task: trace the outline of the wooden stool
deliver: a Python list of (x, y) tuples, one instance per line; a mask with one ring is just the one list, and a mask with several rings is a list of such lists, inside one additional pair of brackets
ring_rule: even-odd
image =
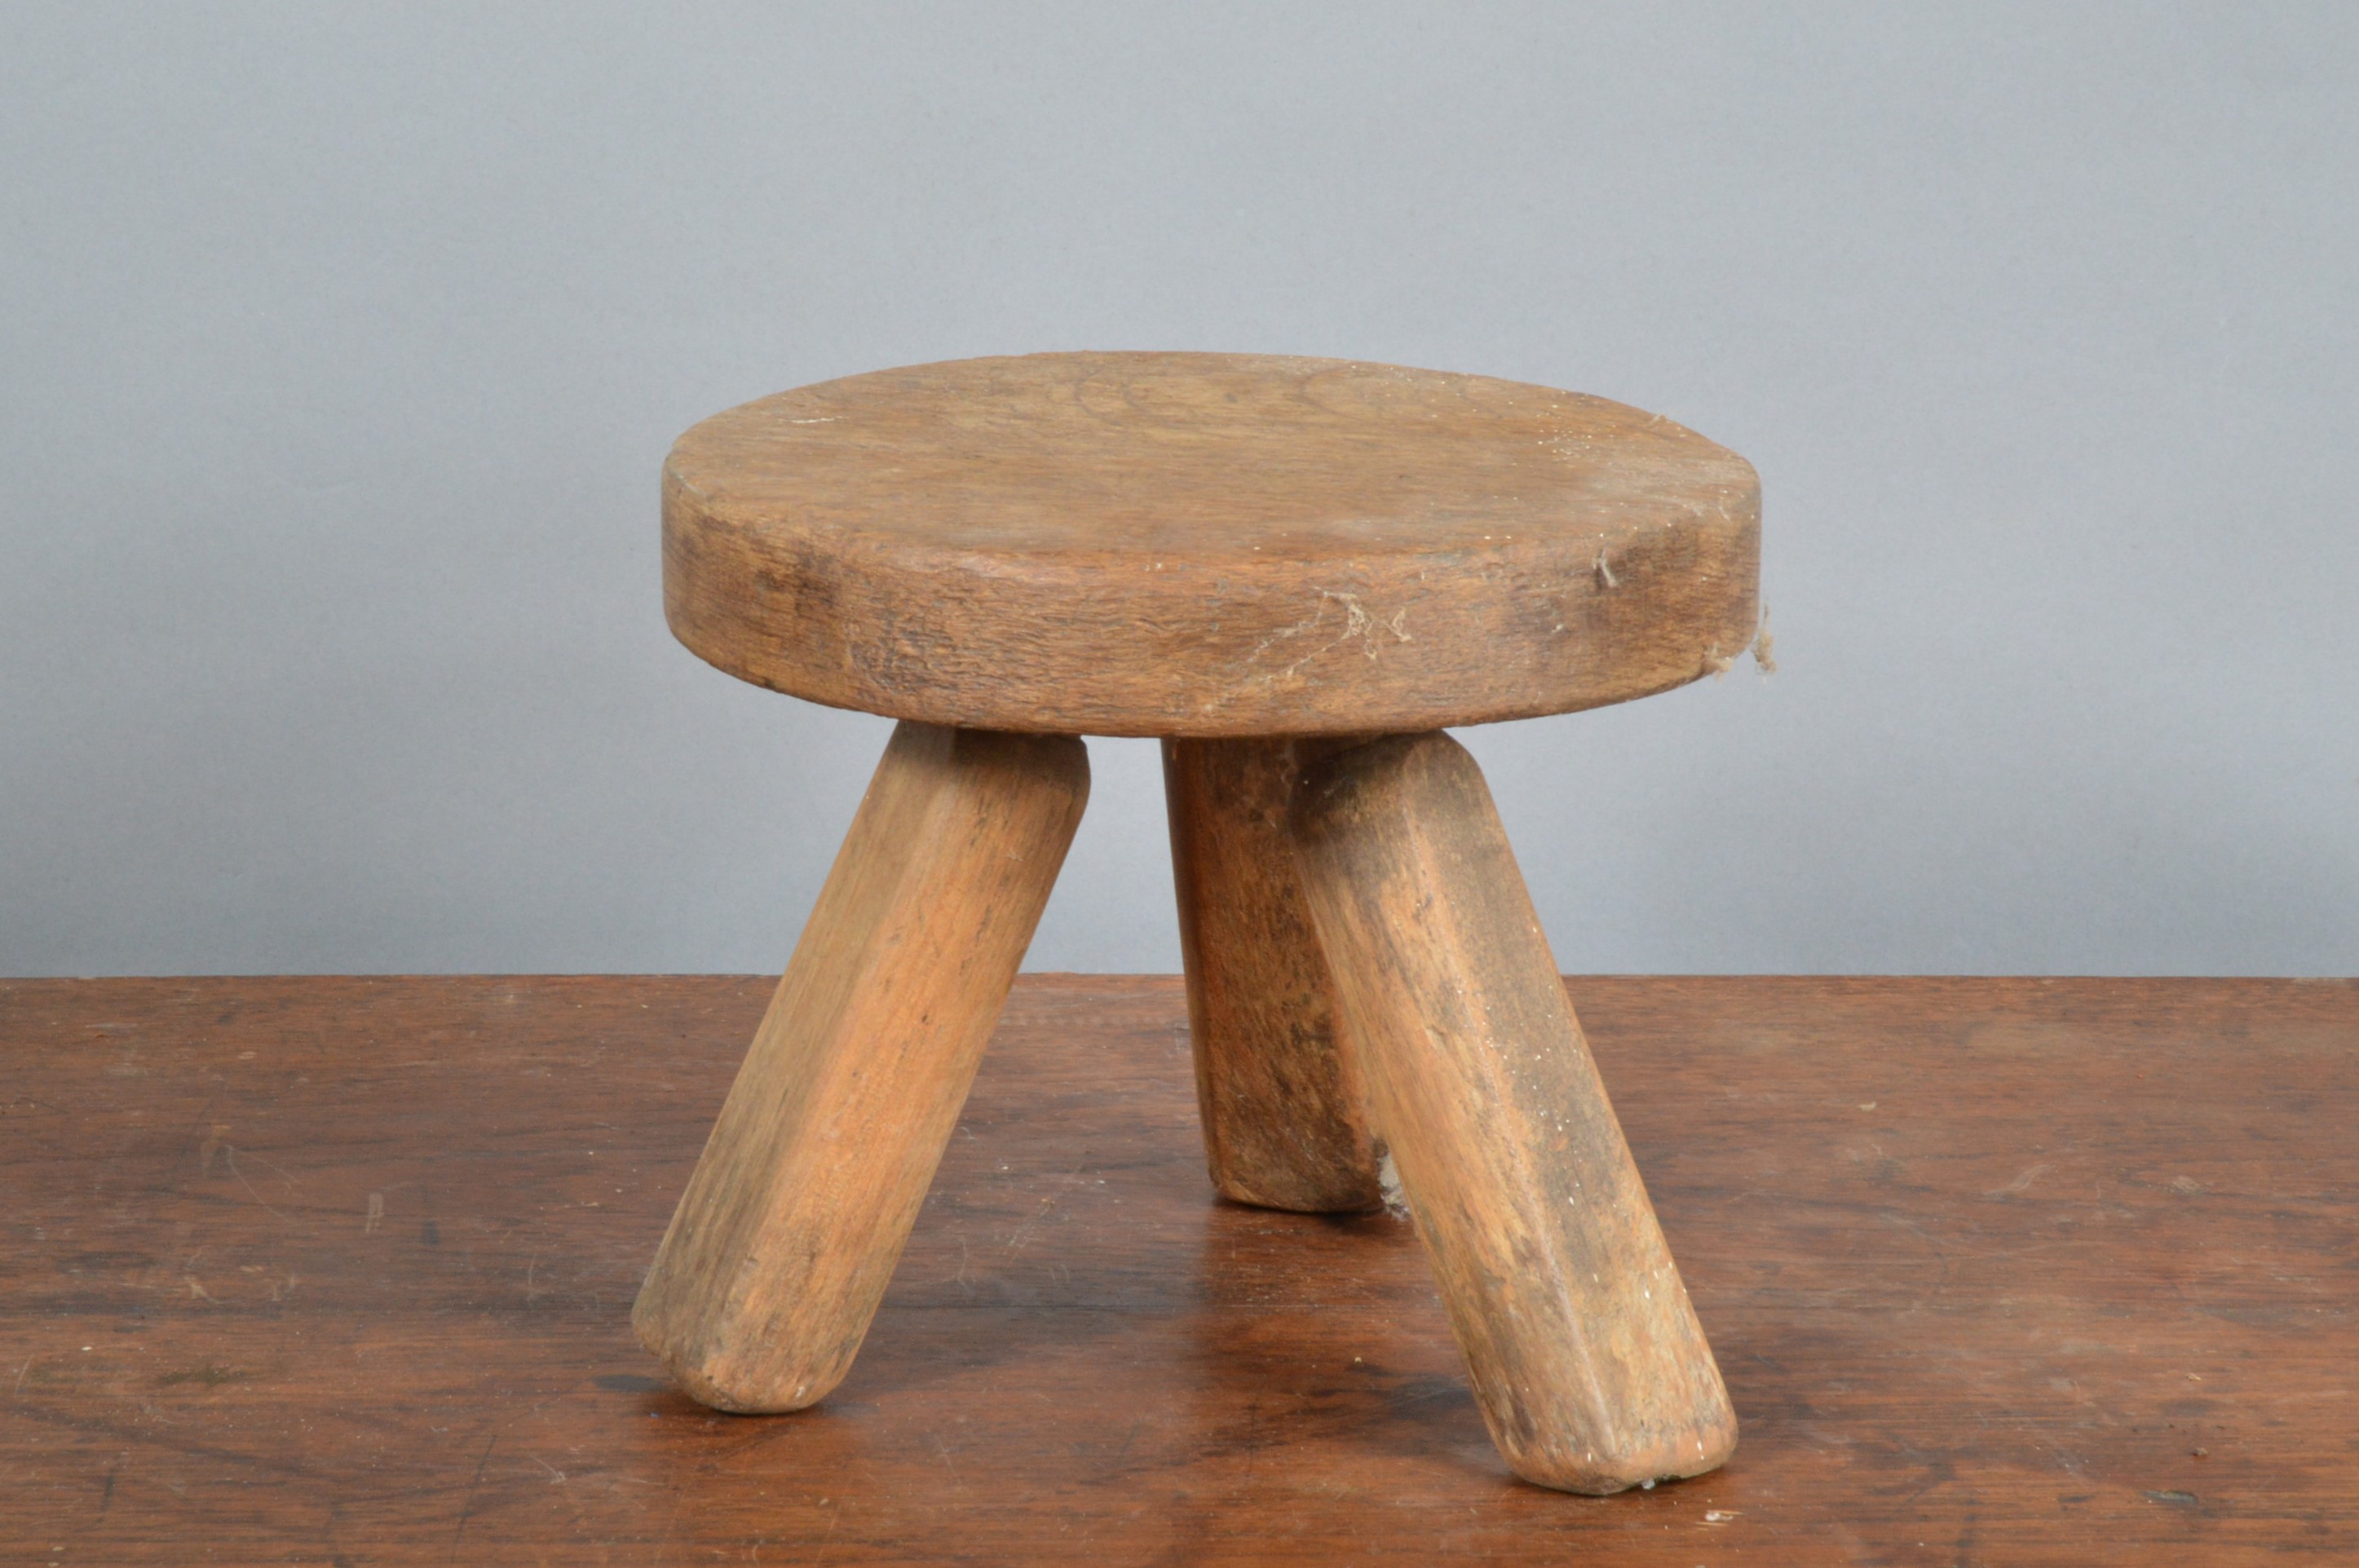
[(1718, 1466), (1735, 1442), (1725, 1390), (1596, 1073), (1478, 768), (1442, 727), (1568, 712), (1661, 691), (1724, 668), (1756, 636), (1759, 489), (1745, 461), (1664, 419), (1597, 398), (1484, 378), (1307, 358), (1093, 353), (977, 360), (870, 374), (770, 397), (705, 420), (679, 440), (663, 475), (669, 624), (691, 650), (730, 674), (798, 697), (900, 719), (636, 1301), (636, 1331), (694, 1399), (729, 1411), (788, 1411), (821, 1399), (845, 1374), (886, 1286), (1082, 813), (1089, 781), (1082, 735), (1161, 736), (1198, 1083), (1213, 1185), (1234, 1201), (1313, 1213), (1371, 1208), (1396, 1170), (1493, 1436), (1516, 1473), (1541, 1485), (1596, 1494)]

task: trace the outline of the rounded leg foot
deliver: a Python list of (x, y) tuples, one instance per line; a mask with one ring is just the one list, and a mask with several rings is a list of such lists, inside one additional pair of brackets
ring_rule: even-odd
[(1558, 1489), (1597, 1494), (1716, 1468), (1733, 1451), (1737, 1429), (1723, 1385), (1596, 1072), (1477, 765), (1452, 739), (1438, 734), (1389, 738), (1331, 755), (1307, 770), (1294, 800), (1297, 852), (1322, 947), (1333, 970), (1375, 1130), (1390, 1149), (1494, 1440), (1520, 1476)]
[(632, 1313), (636, 1331), (690, 1396), (713, 1408), (747, 1412), (797, 1410), (822, 1399), (848, 1371), (912, 1225), (1083, 809), (1088, 785), (1086, 753), (1079, 739), (988, 734), (905, 723), (897, 728), (666, 1235)]
[(1198, 1091), (1211, 1176), (1218, 1192), (1234, 1201), (1296, 1212), (1353, 1212), (1374, 1208), (1381, 1202), (1376, 1160), (1347, 1053), (1339, 1048), (1340, 1011), (1291, 854), (1287, 811), (1299, 771), (1298, 747), (1285, 739), (1165, 740), (1163, 758)]

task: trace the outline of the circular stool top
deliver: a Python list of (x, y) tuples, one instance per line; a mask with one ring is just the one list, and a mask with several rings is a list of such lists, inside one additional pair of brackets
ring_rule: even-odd
[(678, 440), (664, 471), (665, 589), (669, 624), (691, 651), (742, 679), (822, 703), (942, 724), (1016, 732), (1187, 736), (1402, 732), (1571, 711), (1664, 691), (1725, 666), (1756, 635), (1759, 500), (1756, 476), (1745, 460), (1666, 419), (1599, 398), (1484, 377), (1310, 358), (1125, 352), (977, 359), (866, 374), (778, 394), (705, 419)]

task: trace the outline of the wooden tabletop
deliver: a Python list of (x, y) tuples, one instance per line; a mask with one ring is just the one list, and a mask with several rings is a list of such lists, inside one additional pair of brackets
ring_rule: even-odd
[(697, 654), (739, 678), (832, 705), (964, 727), (1071, 734), (1218, 735), (1400, 732), (1570, 711), (1645, 695), (1727, 667), (1756, 637), (1761, 490), (1746, 461), (1668, 419), (1593, 396), (1474, 376), (1330, 359), (1130, 352), (988, 358), (882, 371), (785, 392), (714, 416), (680, 436), (664, 468), (666, 605), (672, 629)]
[(675, 978), (42, 980), (0, 985), (0, 1559), (11, 1563), (1367, 1563), (2224, 1564), (2359, 1559), (2359, 985), (2284, 982), (1578, 978), (1576, 1002), (1744, 1423), (1734, 1462), (1715, 1475), (1604, 1499), (1516, 1484), (1485, 1438), (1414, 1238), (1394, 1219), (1293, 1216), (1217, 1203), (1203, 1176), (1177, 980), (1036, 976), (1020, 985), (862, 1359), (823, 1405), (778, 1419), (717, 1416), (668, 1389), (628, 1331), (629, 1302), (768, 992), (766, 979)]

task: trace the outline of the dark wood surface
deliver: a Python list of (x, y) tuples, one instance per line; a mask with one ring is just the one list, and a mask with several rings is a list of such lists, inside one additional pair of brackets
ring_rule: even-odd
[(0, 1559), (10, 1563), (1423, 1562), (1449, 1559), (1649, 1563), (2230, 1563), (2359, 1559), (2359, 988), (2344, 982), (1577, 979), (1572, 996), (1744, 1423), (1726, 1469), (1649, 1491), (1585, 1499), (1515, 1482), (1486, 1438), (1413, 1237), (1386, 1214), (1320, 1218), (1223, 1205), (1204, 1179), (1179, 982), (1038, 976), (1020, 985), (862, 1356), (833, 1397), (791, 1417), (721, 1416), (670, 1391), (629, 1333), (630, 1301), (773, 985), (767, 978), (232, 979), (0, 984)]
[(814, 701), (930, 723), (1047, 733), (1198, 736), (1397, 732), (1571, 711), (1658, 691), (1724, 668), (1756, 638), (1761, 490), (1745, 460), (1667, 419), (1596, 397), (1493, 378), (1345, 361), (1280, 356), (1126, 353), (994, 357), (876, 372), (796, 389), (712, 416), (679, 438), (663, 473), (665, 590), (669, 624), (690, 649), (733, 675)]

